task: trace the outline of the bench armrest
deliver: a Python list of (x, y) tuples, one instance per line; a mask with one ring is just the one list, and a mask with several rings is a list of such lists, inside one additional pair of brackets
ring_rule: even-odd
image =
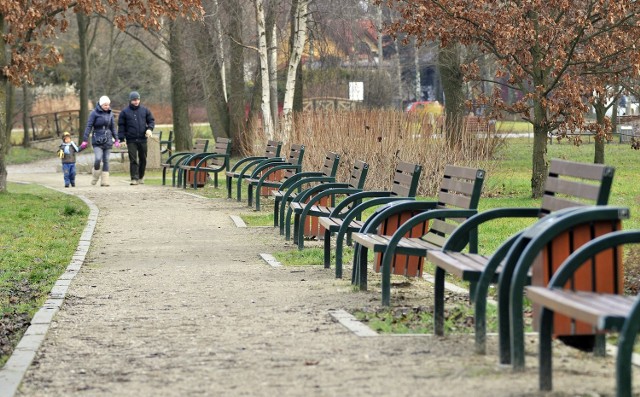
[[(277, 165), (286, 165), (291, 163), (286, 162), (284, 158), (270, 158), (272, 159), (267, 159), (256, 164), (252, 170), (246, 170), (250, 171), (249, 178), (252, 179), (257, 179), (261, 173)], [(243, 169), (240, 175), (243, 175), (247, 172)]]
[(457, 227), (445, 244), (442, 248), (443, 251), (454, 251), (458, 252), (462, 250), (466, 244), (462, 244), (462, 240), (464, 240), (464, 236), (468, 236), (470, 232), (477, 229), (481, 224), (494, 220), (505, 218), (534, 218), (539, 216), (540, 208), (515, 208), (502, 208), (490, 209), (479, 213), (469, 218)]
[[(239, 162), (240, 164), (236, 163), (232, 169), (232, 171), (237, 172), (242, 180), (247, 177), (250, 177), (253, 172), (257, 167), (276, 162), (283, 162), (286, 160), (280, 157), (270, 158), (254, 158), (249, 161), (243, 161), (244, 159)], [(240, 168), (240, 171), (236, 171)], [(239, 167), (241, 165), (242, 163), (242, 167)]]
[[(178, 152), (180, 153), (175, 153), (168, 157), (165, 164), (171, 165), (175, 165), (177, 164), (186, 157), (190, 157), (195, 153), (189, 152)], [(176, 161), (173, 164), (172, 161)]]
[(542, 218), (535, 224), (523, 232), (515, 242), (505, 259), (499, 285), (499, 291), (506, 291), (504, 296), (499, 296), (499, 305), (506, 304), (509, 309), (511, 350), (511, 358), (514, 369), (519, 370), (524, 369), (524, 336), (523, 303), (523, 294), (529, 270), (537, 256), (545, 246), (558, 235), (574, 227), (588, 222), (601, 221), (618, 221), (630, 217), (628, 208), (608, 206), (590, 206), (588, 207), (575, 207), (553, 213)]

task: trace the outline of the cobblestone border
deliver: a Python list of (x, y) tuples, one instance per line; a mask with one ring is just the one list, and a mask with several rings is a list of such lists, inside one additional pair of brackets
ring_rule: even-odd
[[(47, 299), (31, 320), (30, 325), (8, 360), (0, 371), (0, 397), (13, 397), (17, 391), (24, 376), (46, 336), (52, 321), (62, 304), (72, 281), (78, 273), (85, 260), (86, 255), (89, 249), (99, 214), (99, 208), (85, 196), (77, 195), (90, 209), (87, 223), (71, 260), (65, 271), (55, 283)], [(74, 195), (62, 190), (49, 188), (67, 194)]]

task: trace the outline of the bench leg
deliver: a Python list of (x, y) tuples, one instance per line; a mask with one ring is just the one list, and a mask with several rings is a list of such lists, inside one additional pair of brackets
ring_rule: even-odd
[(435, 279), (434, 286), (434, 333), (440, 336), (444, 335), (444, 314), (445, 272), (442, 268), (436, 267), (434, 278)]
[(237, 201), (242, 201), (241, 197), (242, 189), (242, 182), (243, 178), (242, 177), (238, 177), (236, 182), (237, 196)]
[(637, 299), (619, 334), (618, 349), (616, 360), (616, 369), (617, 397), (632, 397), (632, 363), (633, 349), (637, 335), (640, 330), (640, 305)]
[(163, 186), (166, 185), (166, 174), (167, 168), (165, 167), (163, 167), (162, 172), (162, 184)]
[(539, 388), (543, 391), (548, 391), (552, 390), (552, 344), (553, 322), (554, 313), (547, 309), (543, 309), (541, 315), (539, 338)]
[(275, 227), (279, 227), (279, 223), (280, 205), (280, 197), (275, 197), (274, 206), (274, 222), (273, 226)]
[[(323, 250), (324, 268), (329, 269), (330, 267), (331, 244), (330, 243), (331, 233), (329, 229), (330, 228), (326, 228), (324, 234)], [(336, 269), (336, 278), (342, 278), (340, 277), (342, 276), (338, 277), (338, 274)], [(336, 249), (336, 256), (337, 254), (337, 247)]]
[(229, 176), (226, 176), (226, 180), (227, 196), (229, 199), (232, 197), (232, 190), (233, 178)]
[(287, 210), (286, 217), (283, 227), (285, 229), (283, 229), (286, 241), (289, 241), (291, 237), (291, 220), (292, 214), (295, 218), (295, 215), (293, 215), (293, 211), (290, 206)]
[(354, 248), (354, 253), (352, 275), (352, 285), (359, 286), (360, 291), (366, 291), (368, 287), (367, 282), (367, 262), (368, 248), (357, 243)]
[(253, 206), (253, 185), (250, 183), (249, 182), (248, 189), (248, 206), (251, 207)]

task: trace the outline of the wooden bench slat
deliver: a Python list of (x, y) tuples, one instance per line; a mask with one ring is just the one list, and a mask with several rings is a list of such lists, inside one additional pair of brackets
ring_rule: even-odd
[(438, 201), (442, 203), (453, 207), (460, 208), (470, 208), (472, 197), (457, 194), (453, 194), (446, 192), (438, 192)]
[(544, 187), (548, 191), (552, 191), (558, 194), (563, 194), (595, 201), (598, 197), (600, 189), (600, 186), (571, 180), (564, 180), (553, 176), (549, 176)]
[(620, 318), (621, 322), (627, 316), (635, 298), (621, 295), (612, 295), (593, 293), (582, 291), (573, 291), (561, 289), (549, 289), (545, 287), (530, 286), (525, 288), (527, 296), (531, 301), (544, 306), (555, 312), (560, 313), (595, 326), (599, 329), (605, 318), (610, 321), (615, 318)]
[(474, 185), (472, 181), (462, 180), (458, 179), (444, 178), (441, 182), (439, 191), (456, 192), (461, 193), (467, 195), (471, 195), (473, 192)]
[(600, 181), (602, 179), (604, 170), (607, 166), (599, 164), (580, 163), (557, 159), (555, 159), (550, 163), (549, 174), (552, 175), (562, 174), (563, 175), (577, 178), (588, 179), (596, 181)]

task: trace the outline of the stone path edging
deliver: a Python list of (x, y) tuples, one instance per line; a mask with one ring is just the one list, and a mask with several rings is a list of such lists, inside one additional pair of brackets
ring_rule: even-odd
[(32, 319), (28, 328), (8, 360), (0, 371), (0, 397), (13, 397), (17, 390), (27, 370), (30, 366), (51, 325), (52, 320), (64, 301), (66, 295), (71, 282), (75, 277), (83, 264), (91, 243), (99, 213), (98, 207), (86, 197), (58, 189), (49, 188), (57, 191), (77, 197), (83, 201), (90, 209), (87, 223), (71, 260), (65, 271), (56, 282), (51, 291), (48, 298)]

